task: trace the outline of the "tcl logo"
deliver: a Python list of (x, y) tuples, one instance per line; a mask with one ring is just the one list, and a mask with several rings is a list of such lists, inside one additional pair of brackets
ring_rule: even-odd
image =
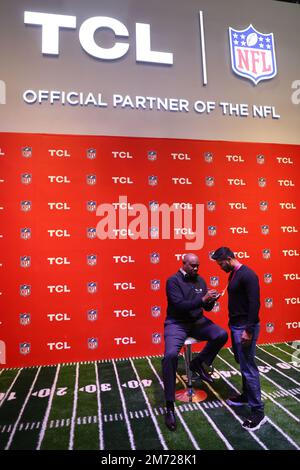
[(116, 184), (134, 184), (130, 177), (118, 176), (113, 176), (112, 179), (115, 185)]
[(291, 158), (289, 157), (276, 157), (276, 158), (278, 162), (278, 163), (283, 164), (294, 164)]
[(247, 252), (243, 252), (242, 251), (238, 252), (234, 252), (235, 256), (235, 257), (240, 258), (245, 258), (243, 259), (249, 258), (250, 258), (250, 257)]
[(114, 338), (114, 342), (115, 341), (117, 345), (123, 345), (136, 344), (136, 340), (132, 337), (116, 337), (118, 338)]
[(294, 328), (292, 329), (296, 329), (300, 328), (300, 322), (286, 322), (286, 324), (288, 328), (289, 329)]
[(69, 203), (63, 202), (48, 202), (49, 209), (52, 210), (69, 210), (72, 208), (67, 204)]
[(53, 149), (49, 149), (48, 152), (49, 152), (51, 157), (64, 157), (68, 158), (71, 157), (67, 150)]
[(287, 250), (282, 250), (283, 253), (285, 257), (289, 256), (287, 257), (299, 256), (299, 252), (298, 254), (297, 250), (291, 249)]
[(229, 201), (228, 206), (229, 204), (230, 209), (243, 210), (247, 210), (247, 205), (246, 207), (245, 203), (237, 202), (236, 203), (232, 202), (230, 203)]
[(135, 261), (131, 256), (127, 256), (123, 255), (124, 256), (113, 256), (114, 262), (117, 263), (135, 263)]
[(241, 157), (243, 156), (237, 155), (226, 155), (225, 158), (226, 158), (228, 162), (242, 162), (246, 161)]
[(57, 322), (66, 321), (70, 321), (71, 319), (68, 315), (67, 313), (51, 313), (47, 314), (47, 318), (48, 317), (50, 322), (57, 321)]
[(290, 186), (294, 187), (295, 185), (292, 180), (288, 180), (286, 179), (284, 180), (278, 180), (279, 185), (282, 186)]
[(294, 226), (281, 226), (281, 230), (285, 233), (298, 233), (298, 229)]
[(177, 261), (181, 261), (183, 258), (185, 254), (176, 254), (174, 255)]
[(69, 265), (71, 264), (70, 260), (66, 257), (48, 257), (47, 259), (50, 265)]
[(67, 285), (51, 285), (46, 287), (50, 290), (50, 294), (57, 293), (70, 293), (71, 291)]
[(234, 234), (245, 234), (249, 233), (246, 227), (230, 227), (229, 230)]
[(288, 305), (293, 304), (293, 305), (298, 304), (300, 304), (300, 299), (298, 296), (297, 298), (295, 297), (291, 298), (285, 298), (285, 300)]
[(177, 177), (172, 177), (173, 184), (178, 185), (176, 184), (185, 185), (192, 185), (192, 180), (191, 182), (189, 178)]
[(63, 237), (68, 238), (66, 237), (71, 237), (71, 234), (67, 231), (69, 230), (63, 229), (49, 229), (48, 232), (50, 237), (56, 237), (60, 238)]
[(50, 183), (56, 183), (63, 184), (61, 183), (67, 184), (71, 183), (71, 181), (68, 176), (59, 176), (61, 175), (56, 176), (48, 175), (48, 179), (50, 180)]
[(193, 204), (191, 203), (187, 203), (183, 202), (179, 203), (178, 202), (174, 202), (173, 205), (174, 209), (177, 210), (193, 210)]
[(283, 276), (285, 279), (286, 280), (300, 280), (300, 275), (297, 273), (293, 273), (289, 274), (283, 274)]
[(50, 343), (50, 342), (46, 344), (49, 347), (50, 351), (57, 350), (66, 350), (71, 349), (71, 346), (67, 343), (69, 342), (54, 342)]
[(292, 210), (297, 209), (294, 203), (286, 203), (282, 202), (284, 203), (279, 203), (279, 204), (282, 210), (283, 209)]
[(117, 282), (113, 283), (113, 284), (116, 290), (135, 290), (135, 286), (131, 283), (133, 282), (122, 282), (124, 283)]
[(243, 179), (239, 179), (227, 178), (227, 180), (229, 184), (229, 185), (244, 186), (246, 185), (245, 181)]
[(180, 153), (171, 153), (171, 156), (173, 160), (191, 160), (191, 158), (188, 154)]
[(123, 159), (133, 159), (133, 157), (129, 152), (121, 151), (112, 151), (112, 154), (113, 158), (118, 159), (116, 158)]
[(122, 309), (124, 310), (117, 309), (119, 310), (114, 310), (114, 314), (115, 314), (117, 318), (124, 317), (122, 318), (135, 317), (136, 315), (132, 309)]

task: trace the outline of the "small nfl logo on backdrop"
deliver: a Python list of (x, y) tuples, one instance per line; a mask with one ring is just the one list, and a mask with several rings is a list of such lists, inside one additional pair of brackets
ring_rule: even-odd
[(160, 316), (161, 314), (161, 307), (156, 305), (151, 307), (151, 313), (152, 317), (156, 318)]
[(218, 286), (219, 284), (219, 277), (217, 276), (214, 276), (210, 277), (210, 285), (213, 286)]
[(20, 343), (19, 348), (21, 354), (25, 355), (30, 353), (31, 346), (30, 343), (24, 342), (22, 343)]
[(31, 266), (31, 257), (29, 256), (24, 256), (20, 257), (20, 266), (24, 268), (27, 268)]
[(160, 262), (160, 254), (156, 252), (150, 254), (150, 259), (151, 263), (156, 264)]
[(97, 282), (89, 282), (87, 285), (87, 289), (88, 293), (93, 294), (95, 294), (97, 291)]
[(21, 210), (25, 212), (27, 212), (31, 210), (32, 206), (32, 205), (31, 201), (21, 201)]
[(23, 147), (21, 151), (22, 151), (22, 156), (26, 158), (30, 158), (32, 155), (32, 147), (26, 146), (24, 147)]
[(98, 339), (96, 338), (88, 338), (88, 348), (92, 350), (96, 349), (97, 347), (98, 349)]
[(23, 296), (29, 296), (31, 293), (31, 287), (32, 286), (28, 285), (25, 284), (20, 286), (20, 295)]
[(148, 184), (151, 186), (156, 186), (158, 183), (158, 177), (154, 175), (150, 175), (149, 177), (148, 175)]
[(263, 164), (265, 163), (265, 159), (264, 155), (260, 154), (261, 155), (257, 155), (256, 160), (258, 164)]
[(22, 313), (21, 315), (20, 313), (19, 320), (21, 325), (24, 326), (25, 326), (31, 323), (31, 318), (30, 313)]
[(204, 161), (207, 163), (209, 163), (213, 162), (213, 153), (211, 152), (205, 152), (203, 156), (204, 156)]
[(266, 325), (266, 329), (267, 333), (273, 333), (274, 329), (274, 323), (268, 322)]
[(96, 157), (96, 149), (92, 148), (90, 148), (89, 150), (88, 148), (86, 155), (88, 159), (95, 159)]
[(148, 151), (147, 157), (148, 155), (148, 160), (151, 161), (157, 160), (157, 152), (153, 150), (152, 151)]
[(208, 229), (208, 235), (211, 236), (215, 236), (217, 232), (217, 230), (216, 226), (209, 226)]
[(215, 182), (214, 177), (210, 176), (207, 176), (205, 179), (206, 185), (210, 187), (214, 186)]
[(149, 207), (150, 211), (152, 211), (153, 212), (158, 210), (159, 209), (159, 205), (158, 201), (150, 201), (149, 203)]
[(160, 344), (161, 342), (161, 334), (157, 333), (153, 333), (152, 336), (152, 343), (155, 344)]
[(86, 180), (87, 184), (90, 185), (95, 185), (97, 180), (97, 179), (96, 175), (87, 175)]
[(31, 229), (29, 228), (22, 228), (20, 232), (20, 237), (25, 240), (27, 240), (31, 238)]
[(262, 227), (261, 225), (261, 230), (262, 234), (266, 235), (269, 234), (269, 226), (267, 225), (263, 225)]
[(206, 206), (208, 211), (214, 211), (216, 208), (216, 202), (214, 201), (209, 201), (207, 202), (207, 206)]
[(98, 318), (98, 311), (96, 309), (92, 309), (87, 311), (87, 315), (88, 321), (96, 321)]
[(273, 306), (273, 299), (271, 298), (266, 298), (265, 301), (265, 307), (268, 308), (272, 308)]
[(152, 290), (156, 291), (160, 289), (160, 280), (151, 280), (151, 290)]
[(32, 182), (32, 174), (28, 173), (23, 173), (21, 176), (21, 180), (22, 184), (31, 184)]
[(97, 235), (96, 230), (96, 228), (88, 228), (87, 231), (87, 238), (91, 239), (95, 239)]
[(263, 258), (266, 259), (270, 259), (271, 257), (271, 253), (270, 249), (263, 249), (262, 254)]
[(87, 263), (89, 266), (93, 266), (97, 265), (97, 255), (87, 255)]
[(264, 274), (264, 282), (268, 284), (271, 283), (272, 283), (272, 274), (268, 273)]

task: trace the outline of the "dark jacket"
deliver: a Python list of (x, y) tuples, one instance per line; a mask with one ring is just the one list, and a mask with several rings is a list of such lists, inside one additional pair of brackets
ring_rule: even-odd
[(166, 285), (166, 291), (168, 303), (167, 310), (167, 319), (172, 319), (184, 322), (193, 322), (199, 319), (203, 316), (203, 309), (210, 311), (214, 307), (214, 302), (203, 302), (202, 297), (207, 293), (207, 286), (203, 278), (198, 275), (195, 280), (183, 275), (182, 271), (179, 271), (168, 279)]

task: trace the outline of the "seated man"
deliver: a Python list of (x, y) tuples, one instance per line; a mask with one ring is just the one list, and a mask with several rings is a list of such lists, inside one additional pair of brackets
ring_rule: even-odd
[(167, 310), (167, 315), (164, 326), (165, 353), (162, 362), (162, 367), (166, 404), (165, 424), (173, 432), (176, 428), (176, 418), (174, 412), (175, 391), (178, 356), (186, 338), (190, 336), (200, 340), (207, 341), (205, 348), (192, 360), (190, 368), (195, 373), (203, 380), (211, 383), (213, 381), (207, 370), (220, 350), (224, 345), (228, 338), (227, 332), (203, 315), (203, 309), (211, 311), (218, 296), (216, 290), (208, 290), (204, 279), (198, 275), (199, 259), (195, 254), (188, 254), (184, 256), (182, 268), (167, 280), (166, 289), (168, 303)]

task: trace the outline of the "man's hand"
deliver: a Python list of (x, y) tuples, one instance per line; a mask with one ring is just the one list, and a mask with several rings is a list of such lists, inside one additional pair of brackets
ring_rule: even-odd
[(206, 294), (202, 297), (202, 300), (204, 303), (211, 302), (215, 301), (218, 297), (218, 292), (216, 290), (210, 289), (212, 290), (208, 290)]
[(253, 335), (253, 334), (248, 332), (245, 330), (244, 330), (241, 337), (241, 341), (242, 345), (246, 345), (245, 346), (249, 345), (252, 339)]

